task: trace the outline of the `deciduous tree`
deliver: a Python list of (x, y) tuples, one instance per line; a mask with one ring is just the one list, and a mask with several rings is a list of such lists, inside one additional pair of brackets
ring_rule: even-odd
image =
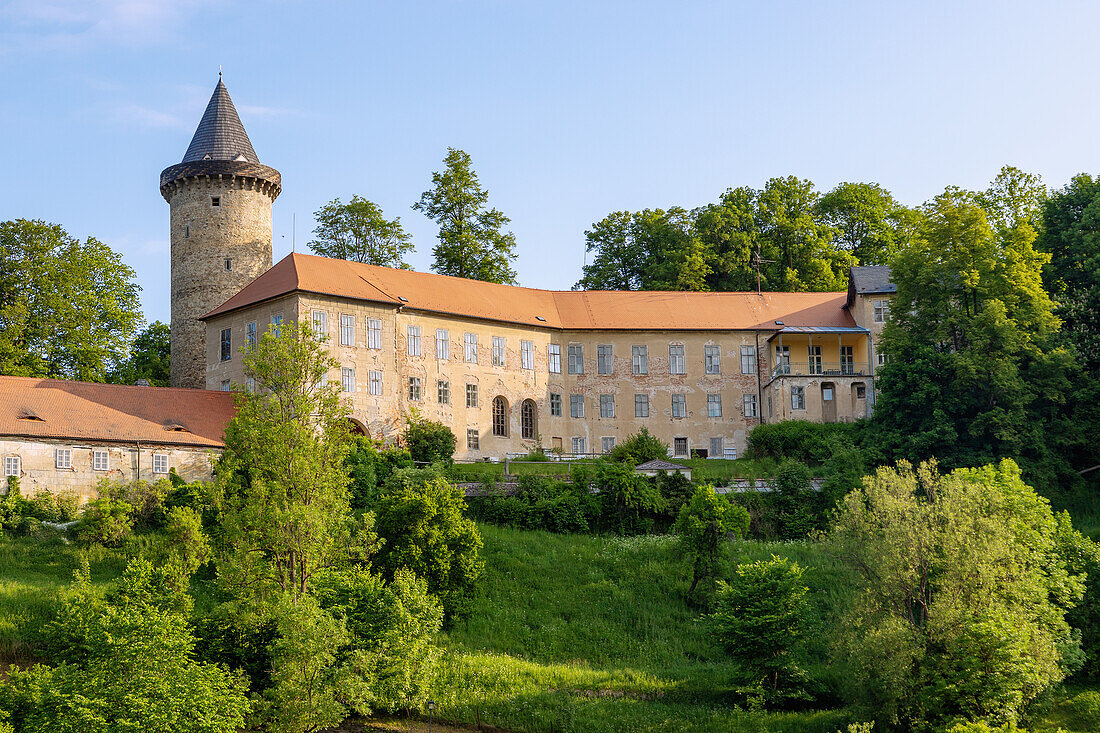
[(354, 194), (346, 205), (337, 198), (326, 204), (314, 213), (314, 218), (317, 223), (314, 233), (314, 240), (309, 243), (310, 248), (318, 255), (392, 268), (411, 269), (404, 258), (414, 248), (409, 234), (403, 229), (399, 218), (387, 221), (378, 205)]

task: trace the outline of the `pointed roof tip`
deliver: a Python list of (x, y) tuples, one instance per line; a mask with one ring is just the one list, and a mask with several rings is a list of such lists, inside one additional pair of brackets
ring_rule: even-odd
[(207, 160), (241, 160), (252, 163), (259, 163), (258, 157), (242, 124), (224, 83), (219, 68), (219, 79), (201, 120), (182, 161), (183, 163)]

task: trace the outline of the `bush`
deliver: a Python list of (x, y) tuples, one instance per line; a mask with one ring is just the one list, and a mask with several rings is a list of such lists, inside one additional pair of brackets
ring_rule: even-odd
[(777, 513), (778, 534), (781, 539), (799, 539), (818, 528), (822, 522), (821, 497), (812, 488), (812, 473), (806, 465), (797, 461), (788, 459), (781, 464), (774, 481), (774, 501)]
[(669, 454), (669, 446), (665, 444), (643, 427), (638, 433), (629, 436), (612, 450), (609, 456), (610, 460), (619, 463), (629, 463), (632, 467), (651, 460), (667, 458)]
[(748, 437), (748, 452), (751, 457), (758, 458), (790, 459), (812, 465), (820, 465), (830, 457), (838, 444), (853, 445), (857, 423), (817, 423), (804, 420), (785, 420), (761, 425), (752, 429)]
[(361, 435), (355, 441), (345, 460), (351, 476), (350, 503), (353, 508), (362, 509), (371, 509), (377, 500), (380, 488), (397, 469), (414, 467), (412, 455), (407, 449), (394, 447), (388, 448)]
[(125, 502), (102, 498), (88, 503), (84, 508), (77, 526), (77, 540), (83, 544), (101, 544), (107, 546), (118, 546), (132, 533), (131, 506)]
[(134, 525), (141, 529), (156, 529), (164, 526), (165, 514), (165, 500), (175, 490), (170, 479), (163, 479), (153, 482), (142, 481), (120, 482), (103, 479), (97, 485), (98, 495), (117, 503), (125, 503), (131, 507), (131, 519)]
[(699, 581), (711, 579), (714, 575), (720, 558), (721, 543), (729, 536), (743, 537), (748, 530), (749, 518), (748, 512), (743, 508), (731, 503), (725, 496), (719, 496), (712, 487), (699, 487), (690, 500), (680, 511), (675, 526), (684, 553), (692, 562), (693, 579), (688, 594), (688, 602), (695, 602), (695, 594)]
[(663, 515), (668, 505), (661, 495), (656, 482), (648, 477), (635, 473), (633, 467), (625, 464), (602, 461), (596, 464), (594, 482), (598, 490), (603, 512), (602, 521), (605, 528), (622, 535), (645, 534), (653, 530), (658, 518)]
[(414, 414), (409, 417), (403, 438), (414, 462), (431, 464), (440, 462), (446, 466), (451, 465), (456, 446), (456, 439), (450, 428), (439, 422), (434, 422)]

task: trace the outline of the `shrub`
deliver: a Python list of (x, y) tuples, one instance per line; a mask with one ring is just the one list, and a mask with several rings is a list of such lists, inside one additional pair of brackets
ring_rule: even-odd
[(664, 513), (667, 505), (658, 488), (656, 482), (648, 477), (635, 473), (633, 467), (625, 464), (602, 461), (596, 464), (594, 482), (598, 489), (603, 511), (602, 522), (607, 529), (622, 535), (646, 534), (653, 529), (658, 517)]
[(791, 459), (812, 465), (819, 465), (830, 457), (838, 444), (854, 445), (855, 423), (817, 423), (804, 420), (785, 420), (756, 426), (748, 435), (748, 453), (755, 458)]
[(633, 466), (655, 459), (667, 458), (669, 454), (669, 446), (665, 444), (643, 427), (638, 433), (629, 436), (612, 450), (609, 456), (610, 460), (619, 463), (627, 463)]
[(713, 577), (720, 558), (721, 543), (728, 536), (744, 537), (749, 525), (749, 515), (745, 509), (729, 502), (725, 496), (719, 496), (712, 487), (699, 487), (690, 500), (680, 511), (675, 526), (683, 550), (692, 563), (693, 578), (688, 594), (689, 603), (695, 601), (695, 593), (699, 582)]
[(131, 507), (131, 517), (133, 524), (142, 529), (155, 529), (163, 526), (165, 517), (165, 499), (175, 490), (170, 479), (161, 479), (154, 482), (142, 481), (120, 482), (104, 479), (97, 484), (98, 495), (117, 503), (125, 503)]
[(101, 544), (107, 546), (117, 546), (132, 534), (131, 506), (125, 502), (102, 498), (92, 501), (85, 505), (77, 527), (77, 539), (83, 544)]
[(774, 483), (774, 499), (777, 515), (779, 537), (783, 539), (796, 539), (804, 537), (810, 532), (817, 529), (822, 519), (820, 508), (821, 502), (820, 496), (812, 488), (812, 473), (806, 465), (798, 461), (787, 459), (780, 465)]
[(350, 503), (353, 508), (362, 509), (372, 508), (377, 500), (380, 488), (398, 468), (414, 468), (413, 456), (407, 449), (394, 447), (387, 448), (361, 435), (355, 441), (345, 460), (351, 477), (350, 494)]
[(414, 413), (409, 418), (403, 438), (414, 462), (433, 463), (451, 464), (456, 447), (456, 439), (451, 429), (442, 423), (428, 420)]

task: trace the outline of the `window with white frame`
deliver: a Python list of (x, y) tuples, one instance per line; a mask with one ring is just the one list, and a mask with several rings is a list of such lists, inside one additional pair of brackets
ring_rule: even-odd
[(609, 344), (597, 345), (597, 373), (601, 375), (609, 375), (613, 373), (613, 346)]
[(548, 344), (548, 371), (551, 373), (561, 373), (561, 349), (560, 344)]
[(790, 346), (784, 346), (776, 345), (776, 373), (787, 374), (791, 374), (790, 359)]
[(685, 346), (681, 344), (670, 344), (669, 351), (670, 374), (686, 374)]
[(532, 370), (534, 367), (534, 348), (532, 340), (521, 340), (521, 369)]
[(601, 437), (601, 448), (603, 453), (607, 454), (614, 450), (615, 444), (615, 436), (611, 436), (607, 437)]
[(583, 357), (583, 345), (577, 344), (568, 345), (568, 374), (584, 374)]
[[(324, 387), (329, 384), (329, 376), (327, 372), (321, 374), (319, 386)], [(224, 391), (229, 391), (228, 380), (223, 383)]]
[(408, 381), (408, 399), (411, 401), (419, 401), (421, 398), (421, 379), (418, 377), (410, 377)]
[(615, 405), (614, 394), (600, 394), (600, 418), (615, 418)]
[(274, 314), (271, 319), (271, 332), (275, 337), (279, 337), (281, 333), (281, 326), (283, 319), (282, 314)]
[(466, 408), (478, 408), (478, 384), (466, 383)]
[(873, 300), (873, 321), (876, 323), (885, 323), (889, 317), (889, 301), (884, 299), (882, 300)]
[(721, 348), (717, 345), (704, 345), (705, 369), (705, 374), (721, 374)]
[(464, 333), (465, 359), (466, 363), (477, 363), (478, 359), (477, 355), (478, 343), (477, 335), (472, 333)]
[(884, 366), (887, 362), (887, 355), (883, 352), (880, 351), (876, 353), (877, 366)]
[(744, 415), (746, 418), (753, 417), (757, 417), (757, 395), (753, 394), (743, 394), (743, 405)]
[(407, 327), (407, 351), (408, 355), (418, 357), (422, 355), (421, 348), (421, 331), (420, 326), (411, 325)]
[(682, 394), (674, 394), (671, 396), (672, 418), (682, 418), (686, 416), (686, 396)]
[(635, 394), (634, 398), (635, 406), (635, 418), (646, 418), (650, 416), (649, 399), (649, 394)]
[(648, 374), (648, 349), (647, 345), (633, 345), (631, 350), (632, 352), (632, 371), (634, 375), (643, 375)]
[(479, 450), (479, 431), (475, 428), (467, 428), (467, 446), (469, 450)]
[(578, 455), (586, 453), (585, 437), (572, 437), (572, 453)]
[(571, 418), (584, 418), (584, 400), (583, 395), (571, 394), (570, 397), (570, 410)]
[(6, 456), (4, 462), (5, 477), (12, 476), (19, 477), (21, 473), (21, 458), (18, 456)]
[(710, 440), (710, 446), (708, 454), (708, 457), (713, 458), (719, 458), (723, 457), (723, 438), (719, 437), (712, 437)]
[(493, 336), (492, 339), (492, 362), (493, 366), (504, 367), (506, 364), (506, 342), (504, 337)]
[(729, 444), (724, 444), (724, 452), (722, 457), (727, 460), (733, 460), (737, 459), (737, 449), (735, 445)]
[(101, 450), (97, 449), (93, 450), (92, 461), (92, 467), (94, 471), (105, 471), (109, 470), (109, 454), (107, 450)]
[(437, 385), (437, 400), (439, 404), (450, 405), (450, 388), (449, 381), (445, 380), (438, 380)]
[(340, 317), (340, 343), (344, 346), (355, 346), (355, 319), (354, 315), (342, 314)]
[(222, 362), (231, 360), (232, 351), (231, 346), (232, 341), (231, 328), (221, 329), (220, 352), (220, 359)]
[(369, 318), (366, 322), (367, 326), (367, 348), (372, 349), (381, 349), (381, 329), (382, 325), (380, 319)]
[(756, 350), (755, 346), (740, 346), (741, 374), (755, 374), (757, 366)]
[(847, 375), (855, 374), (854, 357), (854, 346), (840, 346), (841, 373)]
[(822, 346), (808, 346), (808, 365), (810, 374), (823, 374), (822, 353)]
[(805, 410), (805, 400), (804, 387), (798, 386), (792, 386), (791, 391), (791, 405), (793, 410)]
[(255, 348), (257, 342), (256, 323), (254, 322), (248, 322), (246, 325), (246, 340), (247, 348), (250, 350)]
[(562, 398), (560, 393), (550, 393), (549, 398), (551, 416), (556, 417), (562, 417)]
[(318, 337), (325, 337), (327, 334), (327, 313), (319, 310), (314, 310), (312, 313), (312, 322), (315, 333)]
[(345, 367), (341, 369), (341, 383), (342, 391), (349, 393), (353, 393), (355, 390), (355, 372), (354, 368), (349, 368)]
[(369, 393), (372, 395), (382, 395), (383, 391), (383, 375), (381, 371), (371, 370), (368, 375), (369, 379)]
[(446, 329), (436, 329), (436, 356), (437, 360), (449, 360), (449, 331)]
[(169, 471), (169, 462), (167, 454), (159, 453), (152, 453), (152, 470), (154, 474), (167, 474)]
[(707, 395), (707, 405), (708, 417), (722, 417), (722, 408), (721, 393), (711, 393)]
[(684, 457), (688, 455), (688, 437), (674, 437), (674, 455)]

